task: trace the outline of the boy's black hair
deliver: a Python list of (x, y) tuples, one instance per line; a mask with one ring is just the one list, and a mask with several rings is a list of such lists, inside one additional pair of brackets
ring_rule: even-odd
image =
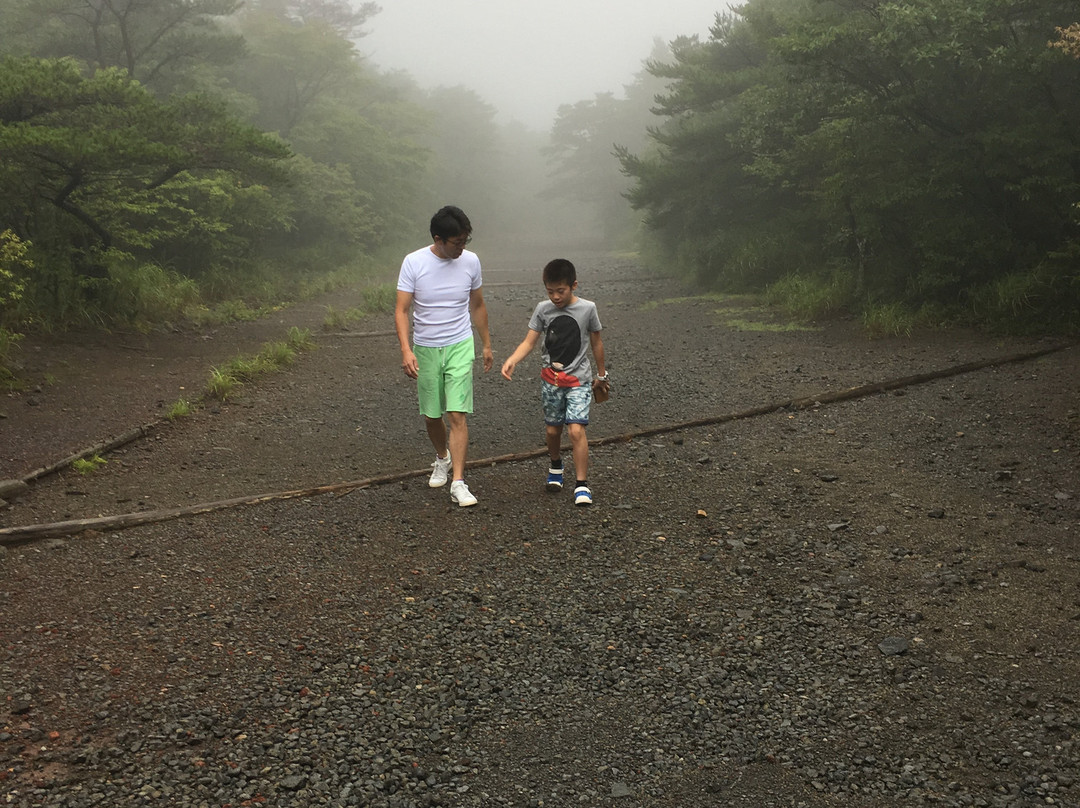
[(463, 235), (472, 235), (472, 225), (467, 215), (458, 207), (452, 205), (448, 205), (439, 209), (433, 216), (430, 222), (430, 233), (433, 238), (438, 237), (443, 241)]
[(560, 283), (564, 283), (569, 286), (573, 286), (577, 279), (575, 266), (569, 260), (560, 258), (551, 261), (544, 267), (542, 277), (544, 285), (554, 285)]

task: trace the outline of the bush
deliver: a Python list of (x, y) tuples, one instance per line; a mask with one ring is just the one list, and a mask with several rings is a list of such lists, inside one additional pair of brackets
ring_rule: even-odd
[(791, 273), (766, 288), (765, 299), (768, 304), (778, 307), (797, 319), (808, 321), (836, 314), (848, 308), (853, 298), (855, 286), (854, 278), (847, 271), (835, 270), (827, 277)]
[(1048, 333), (1075, 334), (1080, 328), (1080, 274), (1075, 267), (1080, 256), (1054, 255), (1033, 271), (1012, 273), (999, 278), (975, 291), (970, 297), (972, 317), (977, 325), (995, 331), (1016, 334), (1044, 334)]
[(871, 339), (901, 336), (910, 336), (918, 318), (915, 313), (903, 304), (894, 302), (885, 304), (869, 304), (863, 311), (862, 322)]
[(185, 313), (199, 304), (201, 295), (196, 281), (154, 264), (138, 263), (119, 251), (112, 251), (109, 270), (110, 279), (106, 304), (115, 317), (144, 329), (156, 324), (167, 322), (183, 317)]

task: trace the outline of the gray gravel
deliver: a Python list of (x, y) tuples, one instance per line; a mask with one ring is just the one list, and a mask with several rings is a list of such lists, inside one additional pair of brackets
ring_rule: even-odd
[[(532, 460), (470, 471), (479, 506), (459, 510), (422, 478), (333, 496), (272, 503), (128, 530), (10, 547), (0, 555), (0, 804), (19, 806), (636, 806), (1080, 806), (1078, 465), (1080, 438), (1075, 406), (1076, 348), (1031, 364), (993, 369), (843, 404), (667, 433), (593, 450), (593, 508), (543, 491), (543, 461)], [(699, 393), (649, 375), (647, 400), (624, 381), (620, 430), (638, 410), (716, 412), (708, 377)], [(773, 356), (823, 388), (846, 375), (835, 363), (791, 359), (813, 336), (774, 335)], [(764, 353), (725, 359), (728, 379), (755, 374)], [(778, 373), (752, 397), (791, 394)]]

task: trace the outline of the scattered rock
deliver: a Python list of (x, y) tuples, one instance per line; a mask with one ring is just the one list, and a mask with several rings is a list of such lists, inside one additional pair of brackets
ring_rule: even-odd
[(903, 654), (909, 649), (910, 645), (909, 641), (905, 638), (901, 637), (887, 637), (881, 641), (878, 645), (879, 650), (886, 656), (893, 656)]
[(17, 479), (10, 479), (6, 480), (0, 480), (0, 498), (9, 500), (16, 499), (26, 494), (29, 490), (28, 484), (21, 480)]
[(611, 788), (611, 796), (614, 798), (633, 797), (633, 790), (624, 782), (614, 782)]

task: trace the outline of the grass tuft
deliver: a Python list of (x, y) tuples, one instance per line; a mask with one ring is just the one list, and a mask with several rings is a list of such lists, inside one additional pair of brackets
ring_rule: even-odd
[(265, 343), (256, 355), (249, 357), (235, 357), (221, 366), (212, 368), (205, 392), (209, 397), (224, 401), (243, 383), (291, 364), (295, 359), (298, 352), (311, 349), (315, 346), (308, 329), (301, 329), (294, 326), (289, 330), (286, 341), (281, 341)]
[(166, 411), (165, 418), (170, 421), (174, 421), (182, 417), (186, 417), (192, 414), (194, 407), (187, 399), (180, 398), (171, 405)]
[(871, 339), (877, 339), (891, 337), (910, 336), (917, 321), (917, 315), (901, 303), (887, 303), (889, 304), (869, 305), (864, 309), (862, 317), (863, 325)]
[(73, 469), (80, 474), (89, 474), (96, 470), (101, 466), (109, 462), (95, 453), (94, 455), (84, 458), (80, 458), (73, 461), (71, 465)]
[(765, 301), (770, 305), (778, 307), (789, 315), (804, 322), (834, 315), (844, 310), (852, 300), (853, 281), (847, 273), (836, 271), (827, 278), (795, 274), (789, 274), (769, 286), (765, 292)]
[(224, 401), (233, 393), (236, 387), (240, 384), (239, 380), (225, 369), (217, 367), (211, 369), (206, 391), (206, 395), (217, 400)]
[(391, 313), (395, 310), (397, 295), (396, 284), (384, 283), (367, 287), (362, 290), (362, 307), (365, 313)]

